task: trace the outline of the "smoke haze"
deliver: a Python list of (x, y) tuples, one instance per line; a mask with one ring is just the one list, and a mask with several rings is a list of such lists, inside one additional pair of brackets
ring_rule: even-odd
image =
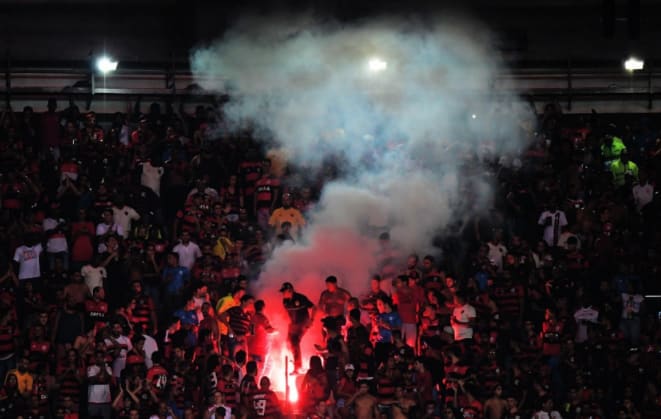
[[(493, 196), (492, 180), (480, 162), (488, 158), (516, 155), (525, 143), (521, 125), (529, 116), (525, 106), (513, 95), (492, 92), (497, 77), (505, 72), (490, 32), (474, 23), (450, 18), (426, 21), (382, 19), (349, 26), (300, 16), (241, 21), (221, 39), (192, 53), (191, 60), (196, 82), (206, 89), (231, 95), (223, 110), (229, 128), (238, 130), (251, 122), (258, 136), (278, 144), (278, 155), (287, 155), (289, 164), (315, 171), (329, 155), (342, 162), (342, 176), (326, 185), (303, 239), (295, 245), (278, 248), (260, 276), (258, 295), (275, 294), (274, 304), (279, 304), (277, 289), (283, 281), (290, 281), (314, 301), (324, 287), (323, 278), (333, 273), (354, 296), (367, 290), (369, 274), (374, 272), (378, 234), (387, 230), (404, 254), (430, 250), (432, 238), (457, 221), (490, 208)], [(377, 58), (386, 63), (384, 71), (370, 71), (370, 60)]]

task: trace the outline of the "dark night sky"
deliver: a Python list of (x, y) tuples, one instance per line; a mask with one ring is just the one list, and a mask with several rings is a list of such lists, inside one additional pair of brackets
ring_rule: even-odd
[[(0, 53), (9, 51), (13, 61), (51, 62), (60, 60), (65, 62), (84, 61), (90, 52), (97, 53), (105, 48), (124, 62), (159, 65), (173, 60), (185, 66), (191, 48), (217, 38), (235, 18), (251, 13), (263, 15), (286, 12), (313, 12), (319, 16), (350, 23), (382, 14), (428, 16), (438, 13), (446, 15), (453, 12), (460, 5), (463, 13), (473, 16), (490, 26), (499, 37), (506, 52), (517, 60), (565, 62), (570, 58), (575, 61), (614, 60), (629, 52), (657, 53), (656, 40), (661, 39), (661, 1), (643, 1), (640, 9), (629, 9), (626, 1), (613, 1), (616, 6), (612, 15), (605, 13), (602, 0), (540, 0), (532, 1), (512, 0), (490, 1), (479, 0), (443, 1), (294, 0), (243, 1), (123, 0), (0, 0)], [(603, 24), (611, 16), (612, 31)]]

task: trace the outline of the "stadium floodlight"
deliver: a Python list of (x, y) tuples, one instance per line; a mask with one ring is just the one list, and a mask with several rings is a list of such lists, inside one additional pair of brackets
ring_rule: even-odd
[(630, 57), (624, 62), (624, 66), (625, 70), (632, 72), (638, 70), (642, 70), (644, 67), (644, 61), (636, 58), (634, 57)]
[(110, 57), (106, 56), (101, 56), (103, 57), (98, 58), (96, 62), (96, 66), (99, 71), (104, 75), (117, 69), (118, 63), (117, 61), (113, 61)]
[(387, 62), (379, 58), (375, 57), (376, 58), (371, 58), (368, 62), (368, 70), (373, 73), (376, 73), (384, 71), (387, 67)]
[(477, 117), (477, 115), (476, 114), (472, 114), (471, 117), (472, 119), (476, 119)]

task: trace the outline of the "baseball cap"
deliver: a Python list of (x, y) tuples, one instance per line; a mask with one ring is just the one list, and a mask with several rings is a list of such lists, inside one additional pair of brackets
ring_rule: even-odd
[(337, 283), (337, 278), (334, 276), (328, 276), (325, 281), (327, 283)]
[(294, 289), (292, 284), (288, 282), (284, 282), (286, 283), (283, 283), (279, 291), (279, 292), (283, 292), (288, 290), (292, 290)]
[(344, 371), (349, 370), (355, 370), (355, 366), (354, 368), (353, 364), (347, 364), (344, 369), (346, 370)]

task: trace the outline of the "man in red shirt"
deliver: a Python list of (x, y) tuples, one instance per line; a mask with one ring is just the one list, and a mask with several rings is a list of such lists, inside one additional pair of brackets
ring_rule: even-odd
[(277, 396), (270, 388), (271, 383), (268, 377), (262, 377), (259, 384), (260, 388), (252, 394), (252, 410), (255, 416), (260, 418), (271, 419), (281, 418), (282, 414), (280, 407), (280, 403)]
[(255, 312), (251, 319), (251, 332), (248, 338), (248, 354), (250, 355), (251, 359), (258, 363), (260, 371), (262, 372), (266, 356), (269, 352), (269, 334), (273, 333), (275, 330), (270, 323), (269, 319), (264, 314), (265, 304), (263, 300), (259, 300), (254, 303), (254, 308)]
[(415, 361), (414, 365), (416, 389), (416, 393), (420, 399), (419, 401), (422, 402), (433, 401), (433, 381), (431, 373), (428, 371), (425, 365), (425, 358), (419, 358)]
[(393, 302), (397, 307), (397, 311), (402, 321), (401, 327), (402, 337), (408, 346), (416, 349), (417, 335), (417, 312), (420, 304), (419, 293), (409, 287), (408, 280), (408, 276), (402, 274), (396, 281), (396, 287), (393, 293)]
[(157, 351), (153, 353), (151, 358), (153, 363), (152, 367), (148, 370), (146, 376), (147, 380), (151, 385), (157, 395), (162, 396), (165, 392), (168, 382), (169, 372), (161, 364), (161, 353)]
[(230, 365), (227, 364), (222, 366), (221, 371), (221, 377), (218, 381), (216, 387), (217, 391), (221, 392), (225, 401), (225, 404), (232, 409), (236, 409), (238, 407), (239, 393), (239, 386), (234, 376), (234, 371)]
[(280, 181), (270, 173), (271, 169), (271, 160), (265, 159), (262, 164), (262, 171), (261, 176), (256, 182), (254, 195), (253, 210), (257, 217), (259, 226), (266, 232), (269, 228), (269, 222), (271, 214), (275, 208), (278, 197), (280, 185)]
[(108, 314), (108, 305), (105, 299), (105, 292), (104, 288), (98, 286), (94, 288), (92, 298), (86, 300), (84, 304), (88, 324), (90, 327), (95, 327), (99, 329), (103, 328), (106, 324), (106, 318)]

